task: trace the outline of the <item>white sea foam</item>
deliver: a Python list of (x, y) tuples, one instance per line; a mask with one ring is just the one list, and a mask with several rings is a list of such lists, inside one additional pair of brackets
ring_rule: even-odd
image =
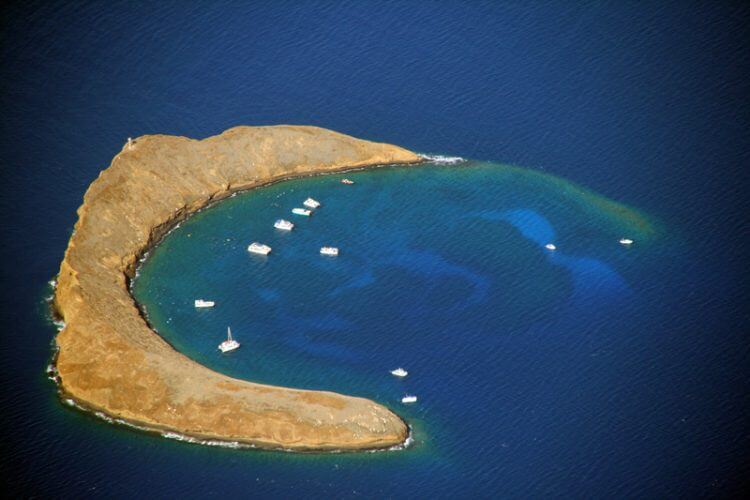
[(198, 444), (208, 446), (222, 447), (235, 449), (248, 448), (255, 448), (254, 445), (240, 443), (235, 441), (208, 440), (204, 440), (173, 432), (165, 432), (160, 435), (165, 438), (193, 444)]
[(410, 433), (409, 436), (407, 438), (404, 443), (402, 447), (405, 448), (407, 448), (412, 445), (414, 441), (410, 431)]
[(420, 154), (419, 156), (424, 159), (434, 163), (441, 164), (451, 165), (465, 162), (467, 160), (461, 157), (455, 156), (434, 155)]
[(386, 449), (376, 449), (366, 451), (369, 453), (378, 453), (392, 451), (400, 451), (410, 447), (414, 442), (413, 435), (413, 431), (410, 425), (409, 427), (409, 431), (408, 435), (406, 439), (403, 443), (390, 447)]
[(410, 447), (413, 443), (413, 441), (414, 443), (411, 426), (409, 429), (409, 433), (405, 441), (401, 444), (393, 446), (387, 449), (387, 451), (398, 451), (403, 450)]
[(56, 368), (53, 364), (49, 364), (46, 370), (47, 378), (57, 384), (59, 384), (59, 378), (58, 373)]
[(48, 284), (52, 290), (52, 293), (48, 296), (44, 298), (44, 302), (51, 303), (54, 299), (54, 294), (57, 284), (57, 282), (55, 278), (54, 278), (50, 280), (49, 279)]

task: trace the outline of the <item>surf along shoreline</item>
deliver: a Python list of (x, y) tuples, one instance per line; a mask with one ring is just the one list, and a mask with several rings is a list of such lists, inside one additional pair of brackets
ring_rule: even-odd
[(224, 443), (228, 446), (308, 452), (389, 449), (401, 446), (410, 439), (408, 425), (395, 412), (369, 400), (323, 391), (309, 391), (258, 384), (222, 375), (179, 353), (154, 330), (129, 289), (142, 258), (185, 218), (237, 193), (294, 178), (381, 166), (417, 164), (425, 159), (397, 146), (368, 142), (316, 127), (276, 126), (271, 127), (237, 127), (200, 141), (172, 136), (143, 136), (126, 145), (87, 190), (54, 289), (53, 311), (65, 324), (57, 336), (53, 366), (61, 397), (108, 420), (167, 436), (180, 435), (204, 444)]

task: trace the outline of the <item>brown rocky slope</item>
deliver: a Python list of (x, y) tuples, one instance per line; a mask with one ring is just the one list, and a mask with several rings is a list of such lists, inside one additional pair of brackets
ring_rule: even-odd
[(88, 188), (58, 276), (53, 306), (66, 324), (56, 339), (59, 350), (56, 362), (62, 392), (84, 406), (149, 429), (175, 432), (201, 438), (243, 442), (261, 447), (297, 450), (350, 450), (384, 448), (405, 442), (409, 429), (397, 415), (373, 401), (329, 392), (300, 390), (256, 384), (217, 373), (180, 354), (147, 325), (128, 290), (128, 283), (140, 256), (176, 222), (204, 206), (229, 194), (284, 178), (357, 167), (420, 162), (420, 157), (400, 147), (360, 140), (320, 128), (296, 126), (267, 127), (237, 127), (201, 141), (181, 137), (157, 135), (140, 137), (122, 150)]

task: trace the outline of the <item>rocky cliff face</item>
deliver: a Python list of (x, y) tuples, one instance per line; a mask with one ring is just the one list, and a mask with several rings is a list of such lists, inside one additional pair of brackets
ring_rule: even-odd
[(78, 211), (79, 218), (60, 269), (54, 304), (66, 325), (57, 338), (58, 349), (57, 366), (63, 392), (85, 406), (154, 430), (169, 430), (197, 437), (237, 441), (264, 447), (300, 450), (367, 449), (388, 447), (404, 442), (409, 429), (396, 414), (369, 400), (327, 392), (298, 390), (257, 384), (221, 375), (178, 353), (146, 324), (129, 292), (128, 281), (141, 254), (174, 223), (207, 204), (237, 191), (288, 177), (373, 165), (420, 162), (419, 156), (396, 146), (369, 142), (315, 127), (278, 126), (270, 127), (237, 127), (201, 141), (171, 136), (143, 136), (124, 148), (90, 186)]

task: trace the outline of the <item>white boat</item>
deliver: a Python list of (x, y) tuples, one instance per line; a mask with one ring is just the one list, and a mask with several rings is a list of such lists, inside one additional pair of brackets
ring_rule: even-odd
[(318, 208), (320, 207), (320, 203), (316, 200), (308, 197), (303, 203), (303, 205), (309, 208), (314, 209)]
[(344, 178), (346, 179), (342, 179), (341, 182), (343, 184), (350, 185), (354, 184), (354, 181), (348, 180), (350, 179)]
[(633, 244), (635, 242), (631, 239), (625, 238), (621, 238), (619, 241), (620, 244), (625, 246), (629, 246)]
[(307, 209), (301, 208), (294, 208), (291, 212), (297, 215), (309, 216), (311, 215), (311, 211)]
[(554, 251), (556, 250), (556, 246), (554, 244), (550, 243), (549, 243), (545, 245), (545, 247), (547, 250)]
[(323, 255), (334, 256), (338, 256), (339, 252), (338, 248), (334, 247), (325, 247), (325, 246), (320, 249), (320, 253)]
[(407, 395), (403, 397), (402, 396), (401, 402), (405, 404), (415, 403), (417, 401), (417, 397), (412, 395)]
[(389, 372), (396, 377), (398, 377), (402, 378), (407, 376), (408, 372), (404, 369), (400, 367), (396, 369)]
[(196, 299), (194, 302), (195, 307), (198, 308), (210, 308), (215, 306), (215, 302), (213, 301), (209, 301), (201, 299)]
[(272, 250), (270, 246), (263, 244), (258, 243), (254, 242), (247, 247), (247, 251), (253, 253), (264, 255), (268, 255)]
[(275, 222), (274, 227), (281, 230), (291, 231), (294, 227), (294, 224), (289, 221), (282, 219), (280, 219)]
[(227, 331), (227, 340), (223, 341), (218, 347), (218, 349), (225, 353), (236, 349), (240, 347), (240, 343), (233, 339), (231, 334), (231, 330), (228, 326)]

